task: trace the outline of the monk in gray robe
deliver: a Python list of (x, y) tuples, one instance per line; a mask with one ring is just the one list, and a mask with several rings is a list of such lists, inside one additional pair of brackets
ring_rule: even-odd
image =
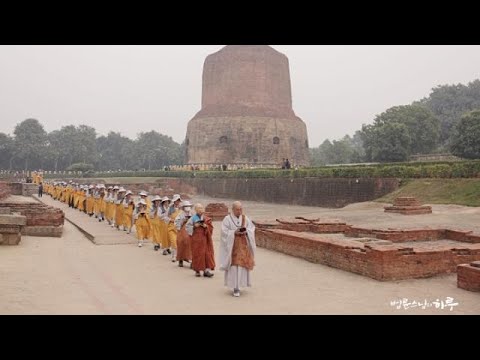
[(248, 217), (243, 214), (242, 204), (234, 201), (231, 213), (225, 217), (222, 223), (221, 239), (220, 244), (220, 270), (225, 271), (224, 282), (225, 286), (233, 289), (233, 296), (240, 297), (240, 287), (251, 287), (251, 278), (250, 273), (254, 267), (254, 258), (256, 246), (255, 239), (255, 226)]

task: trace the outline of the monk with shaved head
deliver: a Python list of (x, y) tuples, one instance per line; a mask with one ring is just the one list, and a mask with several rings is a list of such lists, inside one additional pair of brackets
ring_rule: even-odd
[(192, 268), (195, 272), (196, 277), (201, 277), (200, 272), (203, 271), (203, 276), (210, 278), (214, 275), (211, 271), (215, 269), (214, 250), (212, 237), (213, 229), (212, 219), (205, 215), (205, 210), (203, 204), (196, 204), (194, 208), (196, 213), (187, 221), (186, 228), (187, 232), (191, 237), (190, 246), (191, 244)]
[(232, 204), (231, 213), (225, 217), (222, 223), (222, 228), (220, 246), (220, 270), (225, 270), (224, 285), (233, 289), (233, 296), (240, 297), (240, 287), (251, 287), (251, 282), (250, 273), (254, 267), (254, 258), (256, 246), (255, 239), (255, 226), (247, 216), (243, 214), (243, 207), (241, 202), (237, 201)]

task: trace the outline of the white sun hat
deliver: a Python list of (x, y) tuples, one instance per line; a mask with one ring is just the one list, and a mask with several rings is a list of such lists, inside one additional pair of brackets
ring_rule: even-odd
[(192, 207), (193, 205), (187, 200), (185, 201), (183, 201), (181, 206), (182, 208), (185, 207)]

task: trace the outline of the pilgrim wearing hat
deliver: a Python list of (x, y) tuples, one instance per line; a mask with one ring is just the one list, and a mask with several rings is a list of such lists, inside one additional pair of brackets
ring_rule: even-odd
[(151, 229), (151, 237), (154, 244), (154, 250), (157, 251), (161, 248), (161, 241), (160, 230), (161, 220), (158, 215), (158, 209), (161, 203), (161, 197), (157, 195), (152, 200), (152, 207), (149, 209)]
[(188, 201), (184, 201), (181, 205), (181, 213), (176, 217), (175, 221), (175, 225), (177, 229), (177, 259), (179, 263), (178, 266), (183, 268), (183, 262), (185, 261), (190, 262), (192, 259), (190, 237), (186, 231), (185, 227), (192, 214), (192, 204)]
[(132, 191), (128, 190), (125, 195), (125, 197), (122, 204), (123, 206), (123, 228), (125, 232), (126, 230), (128, 234), (130, 234), (133, 226), (133, 215), (135, 207), (134, 201), (132, 195)]
[(117, 197), (115, 203), (115, 227), (119, 230), (120, 230), (120, 226), (123, 226), (124, 222), (124, 212), (123, 201), (125, 196), (126, 190), (122, 186), (118, 191)]
[(180, 206), (182, 200), (179, 194), (175, 194), (172, 198), (172, 203), (169, 208), (168, 213), (168, 240), (170, 248), (172, 255), (172, 262), (176, 261), (177, 237), (177, 229), (175, 226), (175, 218), (179, 215), (181, 211)]
[(88, 190), (86, 196), (87, 200), (86, 201), (86, 210), (88, 215), (91, 216), (93, 215), (94, 211), (94, 197), (93, 199), (94, 191), (94, 186), (92, 185), (91, 184), (88, 188)]
[(148, 239), (150, 230), (150, 220), (147, 214), (147, 204), (144, 200), (140, 200), (140, 201), (137, 205), (137, 212), (135, 216), (135, 221), (136, 231), (138, 242), (138, 246), (141, 247), (143, 246), (143, 241)]
[(110, 216), (111, 216), (110, 221), (111, 226), (114, 227), (115, 227), (116, 208), (116, 204), (118, 193), (119, 188), (118, 186), (114, 186), (112, 190), (112, 194), (110, 198), (111, 207), (111, 211)]
[(113, 186), (109, 186), (107, 189), (107, 193), (105, 197), (105, 217), (106, 219), (108, 224), (111, 225), (113, 221), (114, 205), (114, 200), (113, 195), (114, 197), (113, 190)]
[(161, 221), (159, 225), (159, 236), (162, 248), (164, 249), (163, 256), (171, 253), (168, 235), (168, 224), (169, 220), (168, 216), (168, 212), (170, 204), (170, 200), (166, 195), (161, 200), (160, 206), (157, 210), (157, 215)]
[(99, 222), (105, 220), (105, 211), (106, 207), (105, 196), (105, 185), (99, 183), (98, 188), (98, 211), (97, 215), (99, 220)]

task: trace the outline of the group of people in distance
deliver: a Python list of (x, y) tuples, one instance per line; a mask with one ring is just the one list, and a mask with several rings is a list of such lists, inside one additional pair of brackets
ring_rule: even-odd
[[(156, 196), (149, 198), (147, 192), (141, 191), (138, 198), (134, 198), (133, 193), (120, 186), (86, 185), (63, 181), (43, 184), (45, 193), (49, 194), (53, 199), (66, 203), (71, 207), (96, 218), (100, 222), (105, 221), (112, 227), (130, 234), (134, 228), (138, 241), (138, 247), (143, 247), (146, 241), (152, 241), (155, 252), (161, 250), (163, 255), (171, 255), (171, 262), (178, 262), (178, 267), (184, 267), (184, 263), (190, 263), (190, 268), (194, 270), (195, 276), (211, 278), (216, 267), (213, 238), (212, 237), (214, 229), (212, 219), (205, 215), (205, 209), (201, 203), (194, 205), (190, 202), (182, 200), (180, 194), (175, 194), (172, 198)], [(253, 270), (255, 263), (254, 259), (256, 246), (255, 239), (255, 227), (251, 220), (243, 214), (242, 204), (238, 201), (233, 203), (231, 211), (222, 221), (219, 253), (220, 269), (225, 272), (224, 278), (225, 286), (231, 288), (235, 297), (240, 296), (240, 288), (251, 286), (250, 272)]]

